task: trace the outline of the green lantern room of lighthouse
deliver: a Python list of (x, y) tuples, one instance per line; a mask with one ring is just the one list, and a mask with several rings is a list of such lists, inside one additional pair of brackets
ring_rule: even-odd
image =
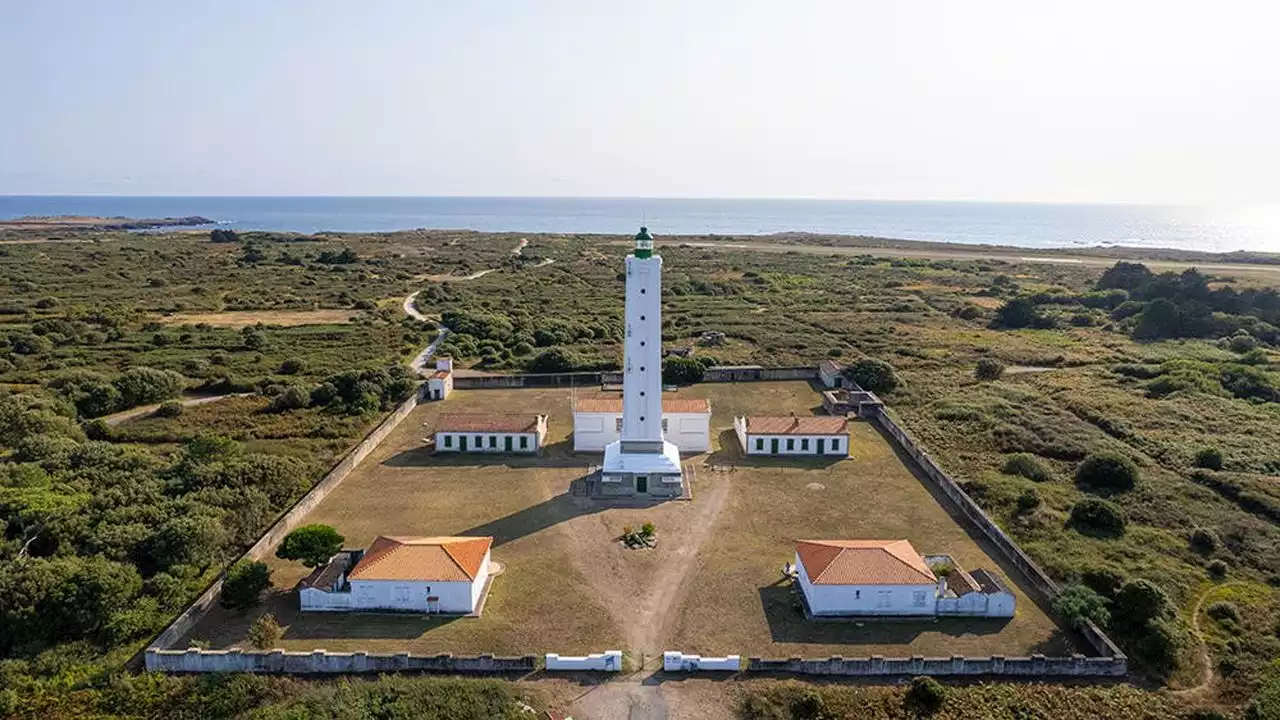
[(639, 232), (635, 237), (636, 243), (634, 255), (638, 258), (647, 258), (651, 257), (653, 253), (654, 241), (652, 236), (646, 227), (641, 227)]

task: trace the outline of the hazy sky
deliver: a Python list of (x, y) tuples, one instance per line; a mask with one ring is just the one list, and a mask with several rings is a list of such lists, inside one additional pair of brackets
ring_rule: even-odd
[(1280, 13), (1271, 2), (1079, 1), (745, 2), (632, 2), (254, 1), (0, 0), (0, 193), (534, 195), (881, 198), (1204, 203), (1280, 203)]

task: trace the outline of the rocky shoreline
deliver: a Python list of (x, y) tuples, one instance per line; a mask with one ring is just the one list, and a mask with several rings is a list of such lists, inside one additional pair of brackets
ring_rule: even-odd
[(214, 220), (201, 216), (193, 216), (154, 218), (107, 217), (93, 216), (25, 216), (20, 218), (4, 220), (0, 218), (0, 230), (91, 230), (95, 231), (110, 230), (131, 230), (173, 227), (190, 227), (215, 224)]

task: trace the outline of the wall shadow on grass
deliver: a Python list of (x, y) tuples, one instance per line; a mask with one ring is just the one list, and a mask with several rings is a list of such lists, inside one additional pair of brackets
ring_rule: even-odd
[(1009, 618), (952, 618), (920, 619), (862, 618), (812, 620), (805, 617), (802, 599), (789, 583), (780, 581), (758, 590), (773, 641), (779, 643), (828, 645), (846, 644), (853, 645), (903, 645), (902, 655), (914, 654), (908, 646), (922, 634), (935, 633), (953, 637), (968, 635), (994, 635), (1002, 632), (1013, 619)]

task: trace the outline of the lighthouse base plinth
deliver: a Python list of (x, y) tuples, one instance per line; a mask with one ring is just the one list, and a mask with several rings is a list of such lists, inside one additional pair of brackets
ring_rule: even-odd
[(606, 446), (598, 490), (600, 494), (611, 496), (637, 496), (661, 498), (680, 498), (684, 493), (682, 470), (678, 448), (672, 443), (663, 441), (661, 452), (627, 452), (620, 441)]

